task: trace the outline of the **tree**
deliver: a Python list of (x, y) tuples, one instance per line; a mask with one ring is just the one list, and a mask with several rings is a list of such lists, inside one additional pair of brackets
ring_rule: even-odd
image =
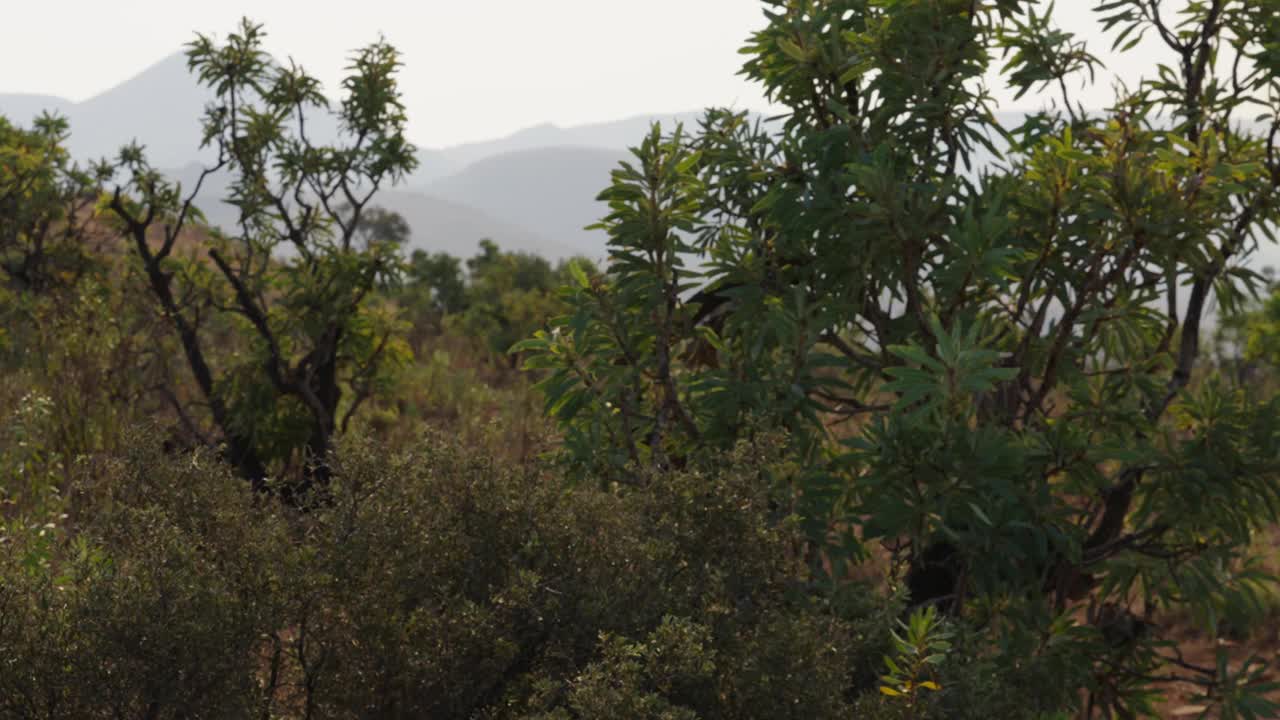
[[(802, 476), (792, 502), (810, 529), (814, 563), (861, 557), (874, 539), (891, 550), (913, 604), (937, 604), (988, 633), (989, 641), (1013, 661), (1078, 636), (1086, 640), (1058, 680), (1090, 691), (1087, 712), (1151, 713), (1147, 691), (1174, 677), (1196, 683), (1208, 698), (1245, 717), (1264, 715), (1252, 664), (1233, 675), (1164, 655), (1150, 620), (1162, 609), (1188, 607), (1215, 634), (1220, 617), (1246, 615), (1263, 580), (1245, 561), (1252, 533), (1276, 519), (1280, 501), (1280, 399), (1250, 396), (1221, 378), (1198, 378), (1204, 317), (1212, 302), (1231, 310), (1260, 282), (1243, 264), (1280, 217), (1280, 60), (1275, 43), (1280, 5), (1272, 0), (1193, 1), (1174, 18), (1164, 2), (1118, 0), (1098, 4), (1099, 20), (1122, 50), (1148, 32), (1166, 45), (1171, 59), (1104, 113), (1087, 112), (1069, 91), (1098, 67), (1088, 48), (1026, 0), (921, 2), (882, 0), (766, 0), (768, 25), (750, 39), (744, 72), (786, 111), (780, 131), (772, 132), (739, 112), (709, 111), (696, 134), (651, 132), (605, 190), (611, 259), (607, 277), (580, 273), (565, 294), (571, 309), (549, 330), (520, 345), (567, 437), (567, 457), (628, 483), (650, 478), (637, 467), (671, 467), (769, 427), (785, 428)], [(998, 121), (984, 79), (1000, 54), (1002, 78), (1021, 93), (1046, 91), (1047, 108), (1008, 128)], [(1091, 626), (1069, 631), (1082, 608)]]
[[(544, 326), (547, 320), (561, 311), (557, 290), (568, 278), (568, 261), (554, 266), (546, 259), (530, 253), (503, 251), (491, 240), (483, 239), (479, 253), (466, 261), (468, 276), (466, 309), (456, 318), (454, 325), (463, 335), (483, 340), (487, 350), (500, 357), (516, 343)], [(584, 260), (576, 259), (570, 262), (582, 264)]]
[(0, 268), (12, 284), (21, 289), (38, 293), (56, 286), (69, 286), (92, 265), (88, 252), (91, 238), (85, 223), (87, 211), (93, 206), (92, 175), (74, 164), (64, 145), (68, 132), (68, 122), (63, 118), (46, 114), (38, 118), (30, 130), (15, 126), (0, 116)]
[[(319, 82), (295, 64), (279, 65), (262, 49), (262, 27), (247, 20), (221, 44), (202, 34), (188, 46), (188, 65), (217, 96), (204, 115), (204, 146), (214, 148), (218, 158), (188, 191), (166, 180), (147, 163), (142, 147), (125, 147), (117, 164), (125, 179), (105, 201), (134, 250), (159, 309), (179, 336), (186, 361), (233, 463), (244, 476), (261, 486), (271, 464), (302, 448), (307, 466), (302, 478), (283, 489), (293, 499), (329, 477), (327, 455), (337, 434), (404, 353), (392, 314), (373, 302), (373, 289), (399, 270), (398, 242), (378, 240), (386, 215), (365, 216), (377, 190), (415, 168), (414, 147), (404, 138), (405, 116), (396, 79), (399, 57), (393, 46), (379, 41), (355, 53), (342, 84), (344, 96), (335, 110), (320, 92)], [(201, 257), (181, 259), (178, 241), (201, 218), (193, 203), (204, 181), (218, 171), (232, 174), (228, 200), (240, 211), (237, 225), (196, 240)], [(336, 145), (319, 144), (309, 133), (309, 117), (324, 110), (336, 114), (342, 133)], [(218, 357), (221, 342), (229, 334), (249, 343), (244, 357)]]
[(468, 303), (466, 283), (460, 259), (443, 252), (430, 253), (421, 249), (415, 249), (410, 256), (405, 271), (404, 286), (399, 294), (402, 300), (417, 313), (434, 315), (437, 320), (441, 317), (462, 312)]

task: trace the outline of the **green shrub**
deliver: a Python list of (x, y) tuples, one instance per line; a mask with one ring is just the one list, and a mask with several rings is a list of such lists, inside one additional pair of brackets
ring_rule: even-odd
[(111, 717), (244, 717), (266, 701), (257, 682), (259, 645), (286, 617), (274, 603), (290, 541), (276, 511), (257, 502), (230, 473), (193, 455), (179, 460), (142, 450), (96, 467), (95, 480), (80, 487), (72, 500), (79, 510), (44, 564), (30, 564), (30, 535), (9, 536), (0, 550), (0, 716), (18, 718)]
[(0, 717), (594, 717), (612, 707), (627, 717), (835, 717), (847, 715), (859, 664), (872, 668), (886, 651), (892, 606), (863, 589), (848, 603), (809, 582), (794, 555), (796, 532), (776, 511), (760, 452), (748, 450), (625, 492), (603, 491), (592, 482), (567, 491), (562, 478), (534, 470), (516, 471), (432, 437), (410, 452), (390, 454), (371, 442), (353, 442), (338, 457), (331, 501), (303, 516), (252, 490), (208, 453), (170, 457), (144, 441), (119, 458), (86, 466), (69, 499), (71, 518), (39, 566), (23, 562), (32, 541), (23, 534), (3, 538), (0, 556)]
[(272, 495), (256, 493), (212, 452), (166, 455), (146, 433), (121, 456), (84, 463), (64, 502), (69, 516), (56, 532), (0, 535), (0, 718), (269, 717), (681, 718), (978, 717), (997, 709), (1001, 717), (1034, 717), (1067, 704), (1062, 657), (1081, 630), (1065, 626), (1060, 639), (1043, 646), (983, 646), (979, 634), (959, 632), (945, 660), (929, 671), (941, 688), (913, 707), (881, 693), (886, 658), (901, 656), (890, 633), (902, 608), (896, 600), (859, 583), (834, 584), (810, 575), (799, 523), (784, 511), (785, 466), (772, 463), (776, 444), (740, 445), (728, 455), (707, 456), (685, 470), (640, 477), (632, 486), (607, 488), (527, 466), (516, 469), (434, 435), (397, 454), (370, 440), (349, 441), (335, 458), (330, 500), (305, 514), (286, 507)]

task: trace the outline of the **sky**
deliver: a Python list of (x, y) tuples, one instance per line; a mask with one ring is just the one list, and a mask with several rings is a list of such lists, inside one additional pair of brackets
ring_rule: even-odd
[[(568, 126), (654, 113), (680, 112), (715, 105), (757, 110), (769, 109), (760, 89), (737, 74), (744, 58), (737, 51), (751, 32), (763, 25), (762, 4), (754, 0), (351, 0), (231, 0), (195, 2), (188, 0), (47, 0), (43, 2), (6, 1), (0, 41), (0, 93), (40, 93), (80, 101), (112, 87), (179, 49), (198, 31), (218, 36), (232, 30), (244, 15), (266, 26), (268, 50), (280, 57), (291, 57), (332, 88), (336, 86), (351, 50), (383, 36), (401, 50), (405, 64), (401, 77), (412, 137), (420, 146), (437, 147), (496, 138), (542, 122)], [(1133, 85), (1139, 68), (1149, 67), (1166, 52), (1151, 38), (1120, 60), (1105, 51), (1111, 43), (1100, 35), (1088, 0), (1059, 0), (1056, 16), (1065, 28), (1079, 33), (1113, 73)], [(1088, 107), (1103, 108), (1113, 96), (1111, 78), (1106, 75), (1079, 96)], [(1015, 103), (1005, 87), (992, 87), (1004, 111), (1036, 106), (1031, 97)]]

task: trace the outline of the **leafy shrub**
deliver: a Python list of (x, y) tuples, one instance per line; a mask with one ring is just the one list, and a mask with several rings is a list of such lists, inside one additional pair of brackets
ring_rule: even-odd
[(41, 567), (23, 563), (32, 541), (22, 534), (4, 537), (0, 558), (0, 717), (594, 717), (612, 707), (625, 717), (838, 717), (847, 715), (859, 665), (871, 669), (887, 650), (892, 606), (862, 588), (834, 593), (813, 583), (795, 557), (796, 530), (774, 509), (763, 450), (749, 448), (626, 492), (600, 490), (591, 482), (567, 491), (561, 478), (534, 470), (513, 471), (433, 437), (411, 452), (390, 454), (372, 442), (352, 442), (338, 457), (331, 501), (303, 516), (252, 490), (208, 453), (172, 457), (141, 441), (123, 456), (89, 465), (69, 496), (71, 519)]
[(273, 605), (273, 587), (281, 586), (281, 565), (290, 542), (284, 525), (271, 507), (258, 503), (225, 469), (206, 466), (199, 456), (171, 460), (154, 451), (138, 450), (120, 459), (99, 464), (96, 481), (84, 484), (74, 497), (76, 532), (64, 535), (44, 567), (27, 564), (30, 536), (9, 536), (0, 551), (0, 658), (0, 716), (17, 718), (62, 717), (243, 717), (262, 702), (257, 678), (257, 649), (267, 631), (277, 626), (283, 615)]
[[(336, 459), (332, 500), (302, 515), (272, 496), (255, 493), (211, 452), (176, 456), (162, 453), (150, 439), (133, 441), (127, 454), (87, 465), (68, 497), (70, 520), (42, 542), (23, 532), (0, 537), (0, 718), (326, 717), (633, 718), (847, 718), (854, 708), (890, 717), (902, 708), (878, 691), (899, 605), (861, 584), (830, 585), (809, 576), (796, 523), (780, 511), (772, 445), (745, 446), (681, 472), (643, 478), (624, 491), (589, 482), (567, 490), (562, 477), (533, 469), (514, 470), (432, 435), (411, 452), (389, 453), (374, 441), (350, 441)], [(941, 689), (916, 717), (971, 717), (981, 697), (1018, 718), (1065, 700), (1051, 692), (1013, 690), (1050, 666), (1033, 650), (1017, 655), (1022, 674), (1008, 672), (998, 653), (981, 660), (972, 642), (957, 640), (956, 658), (936, 668)]]

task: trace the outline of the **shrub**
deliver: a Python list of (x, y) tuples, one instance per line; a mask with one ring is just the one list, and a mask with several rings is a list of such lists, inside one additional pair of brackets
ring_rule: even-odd
[(213, 451), (167, 455), (150, 433), (133, 434), (124, 454), (77, 465), (78, 476), (63, 502), (68, 518), (48, 533), (0, 533), (0, 718), (314, 717), (635, 718), (1036, 717), (1066, 705), (1081, 679), (1069, 675), (1089, 630), (1063, 623), (1046, 642), (1009, 621), (1004, 643), (994, 646), (963, 626), (935, 618), (931, 632), (955, 638), (927, 672), (939, 688), (911, 705), (882, 693), (887, 663), (907, 652), (891, 634), (903, 605), (863, 583), (834, 583), (812, 574), (800, 523), (789, 512), (790, 465), (775, 462), (780, 444), (768, 438), (694, 461), (687, 469), (642, 475), (634, 485), (605, 487), (594, 478), (567, 480), (544, 467), (512, 466), (436, 434), (399, 453), (368, 439), (348, 439), (332, 461), (335, 473), (329, 501), (302, 514), (271, 494), (256, 493)]
[(127, 454), (87, 466), (70, 495), (67, 531), (56, 536), (41, 565), (26, 562), (33, 541), (25, 535), (7, 536), (0, 551), (0, 717), (593, 717), (612, 708), (625, 717), (834, 717), (847, 715), (861, 667), (872, 669), (889, 648), (887, 631), (893, 607), (863, 588), (835, 593), (811, 582), (795, 556), (796, 529), (777, 512), (762, 450), (747, 448), (626, 492), (603, 490), (590, 482), (568, 491), (561, 477), (533, 469), (513, 470), (433, 436), (412, 451), (392, 455), (369, 441), (352, 441), (336, 459), (332, 501), (303, 515), (252, 489), (209, 453), (167, 456), (147, 441), (135, 441)]

